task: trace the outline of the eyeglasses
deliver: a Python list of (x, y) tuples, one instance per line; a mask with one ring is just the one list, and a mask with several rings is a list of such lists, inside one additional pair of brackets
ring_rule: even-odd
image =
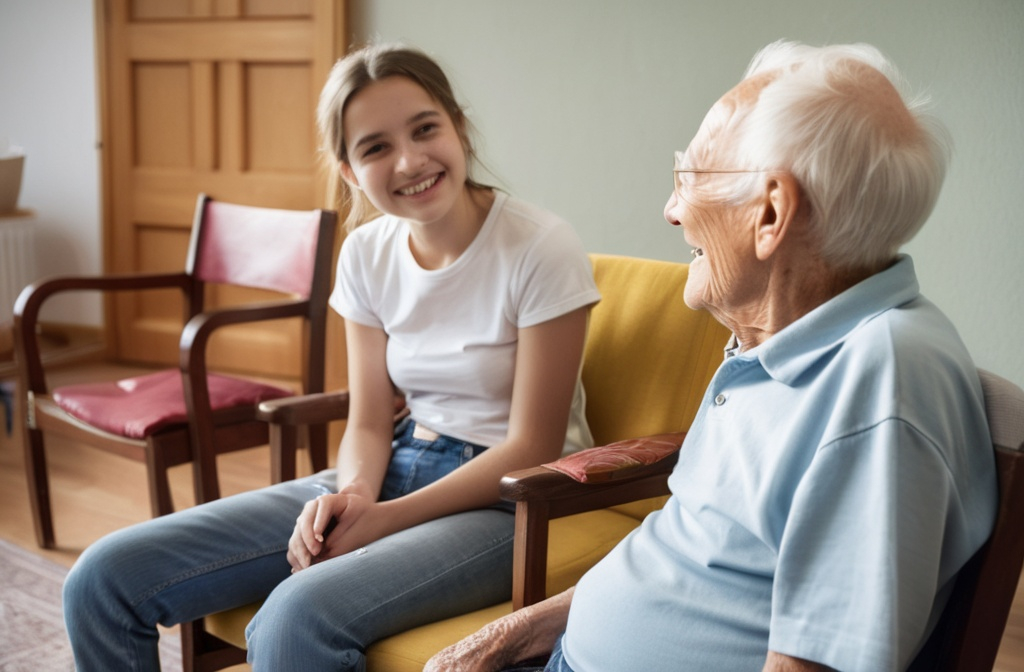
[(677, 193), (681, 187), (681, 174), (743, 174), (767, 172), (772, 169), (714, 169), (692, 168), (682, 168), (678, 167), (684, 162), (685, 153), (681, 151), (675, 151), (675, 166), (673, 170), (674, 178), (674, 186)]

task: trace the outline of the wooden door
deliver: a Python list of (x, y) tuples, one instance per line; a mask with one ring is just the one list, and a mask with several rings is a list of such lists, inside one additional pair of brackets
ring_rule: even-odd
[[(344, 0), (97, 0), (102, 99), (104, 204), (106, 270), (111, 273), (167, 271), (183, 269), (196, 196), (202, 191), (217, 199), (252, 205), (297, 209), (329, 207), (325, 177), (317, 159), (314, 116), (317, 97), (332, 64), (344, 52)], [(120, 296), (108, 306), (108, 338), (116, 359), (149, 364), (175, 365), (183, 308), (175, 293)], [(287, 379), (298, 377), (299, 326), (297, 322), (228, 329), (211, 344), (212, 367)], [(341, 387), (344, 377), (339, 320), (331, 323), (328, 387)], [(261, 298), (258, 292), (211, 290), (208, 301), (214, 306)]]

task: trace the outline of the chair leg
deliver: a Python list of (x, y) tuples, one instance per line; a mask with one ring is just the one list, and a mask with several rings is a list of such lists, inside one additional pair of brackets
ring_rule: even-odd
[(192, 463), (193, 477), (193, 487), (197, 504), (205, 503), (219, 499), (220, 495), (217, 471), (216, 454), (205, 453), (201, 450), (194, 447), (200, 443), (194, 440), (193, 445), (193, 459)]
[(182, 654), (183, 672), (212, 672), (236, 665), (246, 663), (246, 651), (241, 649), (210, 634), (205, 631), (204, 618), (193, 621), (180, 623), (180, 631)]
[(544, 600), (546, 596), (546, 580), (549, 525), (549, 510), (546, 502), (532, 501), (517, 501), (516, 523), (513, 565), (513, 609), (517, 610)]
[(37, 543), (40, 547), (50, 549), (55, 547), (55, 541), (44, 444), (42, 431), (25, 427), (23, 431), (25, 464), (33, 521)]
[(313, 473), (319, 472), (327, 468), (328, 464), (327, 454), (328, 442), (328, 426), (325, 424), (309, 425), (307, 429), (308, 435), (308, 442), (310, 459)]
[(170, 489), (167, 464), (162, 453), (150, 439), (146, 447), (146, 461), (147, 477), (151, 510), (153, 518), (174, 512), (173, 502)]
[(271, 482), (276, 484), (296, 478), (296, 460), (298, 440), (298, 427), (294, 425), (281, 425), (272, 422), (269, 427), (269, 437), (271, 452)]

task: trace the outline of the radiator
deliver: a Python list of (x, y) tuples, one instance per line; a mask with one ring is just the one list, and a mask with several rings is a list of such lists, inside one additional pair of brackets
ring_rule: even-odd
[(37, 279), (37, 274), (35, 240), (36, 218), (27, 213), (23, 216), (14, 215), (8, 216), (0, 216), (0, 325), (7, 327), (13, 322), (13, 310), (15, 301), (24, 287)]

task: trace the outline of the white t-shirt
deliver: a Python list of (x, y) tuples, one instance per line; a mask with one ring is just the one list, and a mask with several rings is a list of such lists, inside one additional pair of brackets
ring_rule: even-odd
[[(345, 318), (387, 332), (387, 369), (395, 385), (404, 392), (414, 421), (430, 429), (472, 443), (491, 447), (507, 436), (519, 329), (534, 326), (600, 300), (591, 266), (578, 237), (567, 223), (548, 212), (499, 192), (477, 237), (454, 263), (439, 270), (424, 270), (410, 252), (408, 224), (388, 214), (357, 228), (344, 242), (338, 266), (336, 283), (329, 304)], [(585, 419), (582, 387), (578, 379), (564, 450), (568, 452), (593, 445)]]

